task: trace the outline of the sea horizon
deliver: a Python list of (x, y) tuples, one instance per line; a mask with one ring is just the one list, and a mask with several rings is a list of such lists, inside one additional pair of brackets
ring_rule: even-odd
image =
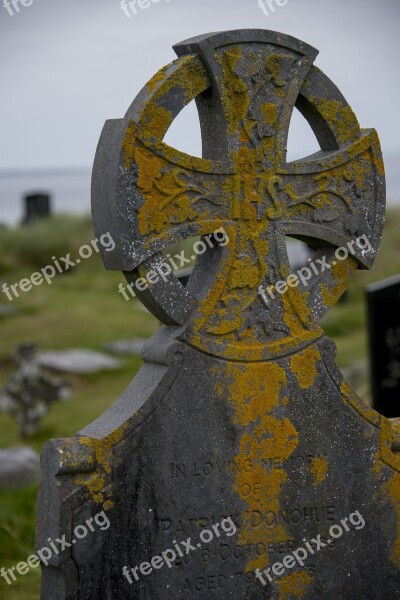
[[(74, 167), (70, 168), (56, 167), (55, 168), (21, 169), (6, 169), (0, 170), (0, 225), (14, 226), (21, 222), (24, 216), (24, 196), (33, 193), (50, 193), (53, 214), (66, 213), (81, 215), (90, 213), (90, 201), (91, 167)], [(400, 204), (400, 171), (398, 167), (400, 160), (400, 155), (388, 155), (385, 159), (387, 186), (387, 204), (391, 206)]]

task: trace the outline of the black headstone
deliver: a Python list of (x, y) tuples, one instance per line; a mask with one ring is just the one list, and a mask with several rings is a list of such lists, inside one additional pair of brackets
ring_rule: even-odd
[(400, 417), (400, 276), (377, 283), (367, 288), (367, 292), (369, 316), (369, 333), (373, 405), (378, 412), (389, 418)]
[(25, 215), (22, 223), (30, 224), (40, 219), (47, 218), (51, 215), (51, 199), (49, 194), (43, 193), (39, 193), (35, 194), (30, 194), (25, 196)]

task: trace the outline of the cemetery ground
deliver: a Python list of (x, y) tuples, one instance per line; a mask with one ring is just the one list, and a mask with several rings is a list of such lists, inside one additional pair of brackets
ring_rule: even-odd
[[(0, 317), (0, 389), (15, 370), (11, 357), (16, 345), (28, 342), (35, 342), (40, 350), (82, 348), (104, 351), (104, 344), (120, 339), (150, 337), (160, 324), (143, 309), (138, 301), (126, 302), (118, 292), (118, 284), (125, 280), (120, 272), (106, 272), (97, 253), (72, 270), (56, 277), (51, 285), (44, 283), (9, 304), (4, 294), (0, 294), (0, 304), (8, 304), (15, 309), (14, 313)], [(351, 377), (360, 370), (361, 374), (352, 383), (367, 402), (370, 396), (367, 369), (358, 368), (367, 357), (366, 309), (364, 291), (368, 284), (400, 273), (400, 209), (392, 209), (388, 211), (382, 246), (372, 272), (359, 271), (345, 301), (330, 311), (322, 324), (328, 335), (333, 338), (338, 347), (338, 363)], [(41, 431), (28, 440), (20, 441), (18, 425), (7, 415), (0, 415), (0, 447), (4, 448), (24, 444), (31, 445), (38, 453), (49, 438), (69, 438), (101, 414), (124, 390), (140, 367), (140, 357), (126, 356), (116, 378), (113, 371), (83, 376), (71, 375), (65, 376), (74, 388), (70, 402), (54, 404), (44, 421)], [(0, 237), (0, 282), (15, 283), (50, 263), (52, 257), (77, 256), (79, 248), (94, 239), (90, 218), (58, 217), (26, 228), (2, 229)], [(34, 553), (35, 505), (37, 488), (22, 491), (0, 492), (0, 566), (10, 568)], [(0, 599), (17, 600), (32, 600), (39, 597), (40, 573), (38, 568), (21, 577), (10, 587), (0, 580)]]

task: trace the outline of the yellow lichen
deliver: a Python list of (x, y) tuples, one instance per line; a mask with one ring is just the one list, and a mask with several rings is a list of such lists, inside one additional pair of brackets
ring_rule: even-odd
[(148, 132), (159, 138), (165, 134), (168, 130), (173, 121), (174, 118), (171, 112), (151, 101), (149, 101), (142, 116), (141, 121)]
[(333, 284), (323, 284), (321, 288), (321, 292), (324, 303), (328, 307), (334, 306), (350, 284), (352, 276), (357, 269), (357, 261), (353, 258), (350, 257), (345, 260), (337, 262), (331, 266), (332, 280)]
[[(268, 525), (266, 518), (269, 512), (278, 513), (280, 508), (280, 494), (282, 486), (288, 476), (284, 466), (268, 471), (265, 466), (265, 461), (276, 458), (285, 462), (298, 446), (298, 433), (288, 418), (279, 418), (274, 415), (274, 409), (285, 403), (283, 389), (286, 383), (286, 374), (284, 369), (275, 363), (266, 363), (246, 365), (228, 363), (225, 375), (229, 383), (230, 401), (234, 409), (234, 423), (243, 430), (238, 453), (234, 459), (239, 463), (248, 462), (252, 467), (247, 470), (240, 470), (234, 474), (234, 490), (242, 499), (246, 506), (246, 510), (243, 516), (243, 525), (239, 533), (239, 544), (244, 545), (262, 542), (267, 549), (268, 543), (290, 539), (283, 524)], [(268, 553), (252, 557), (246, 566), (246, 571), (265, 568), (269, 561)], [(256, 511), (264, 517), (258, 528), (251, 527), (251, 515)]]
[(312, 577), (305, 571), (293, 573), (285, 577), (281, 578), (277, 581), (279, 592), (279, 596), (278, 600), (293, 600), (293, 598), (302, 598), (307, 590), (307, 589), (312, 582)]
[(113, 447), (121, 441), (128, 426), (128, 422), (102, 440), (84, 437), (79, 438), (79, 443), (91, 449), (95, 453), (97, 465), (95, 472), (81, 475), (76, 478), (75, 484), (85, 486), (88, 490), (93, 501), (98, 504), (102, 505), (104, 510), (112, 509), (113, 503), (110, 497), (110, 491), (106, 490), (112, 469)]
[(392, 503), (396, 521), (396, 535), (391, 553), (391, 559), (396, 568), (400, 570), (400, 473), (394, 473), (388, 481), (387, 483), (382, 486), (382, 491), (387, 497), (388, 501)]
[(294, 355), (291, 359), (291, 370), (295, 375), (300, 385), (304, 389), (309, 388), (313, 383), (317, 375), (317, 364), (321, 359), (321, 358), (317, 345), (313, 345)]
[(374, 470), (376, 477), (380, 484), (374, 498), (380, 505), (385, 504), (391, 506), (394, 514), (396, 526), (395, 537), (392, 545), (390, 559), (397, 569), (400, 569), (400, 457), (399, 453), (395, 452), (392, 445), (395, 438), (395, 434), (391, 422), (383, 416), (380, 422), (381, 433), (380, 434), (380, 443), (374, 464)]
[(221, 83), (222, 89), (222, 98), (226, 114), (228, 126), (228, 133), (233, 134), (238, 130), (240, 122), (247, 116), (250, 103), (250, 98), (247, 87), (235, 71), (237, 65), (242, 57), (242, 50), (240, 46), (232, 46), (221, 54), (216, 54), (216, 59), (220, 64), (222, 68), (222, 79)]
[(333, 100), (325, 98), (318, 98), (312, 95), (311, 101), (328, 125), (334, 130), (336, 130), (339, 143), (344, 144), (349, 141), (353, 141), (360, 137), (361, 132), (359, 124), (350, 106), (344, 105), (338, 100)]
[(321, 484), (325, 479), (326, 475), (328, 471), (328, 465), (327, 460), (323, 457), (313, 457), (310, 468), (310, 471), (317, 485)]

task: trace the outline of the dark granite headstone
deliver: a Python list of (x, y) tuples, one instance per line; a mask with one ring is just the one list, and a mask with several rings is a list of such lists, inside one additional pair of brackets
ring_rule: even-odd
[(49, 194), (41, 193), (32, 194), (26, 195), (24, 199), (25, 205), (25, 215), (23, 219), (23, 223), (30, 224), (35, 222), (40, 219), (47, 218), (51, 216), (51, 199)]
[[(360, 129), (356, 117), (336, 86), (313, 64), (318, 52), (299, 40), (271, 31), (245, 30), (201, 36), (175, 46), (179, 59), (159, 72), (136, 98), (123, 119), (106, 122), (99, 144), (93, 176), (93, 220), (96, 234), (110, 231), (116, 243), (115, 251), (102, 254), (106, 268), (123, 271), (129, 282), (137, 281), (141, 302), (165, 324), (143, 349), (144, 366), (127, 389), (103, 416), (70, 439), (49, 441), (42, 455), (44, 477), (38, 503), (37, 548), (62, 535), (72, 543), (43, 569), (42, 598), (93, 600), (268, 600), (373, 600), (400, 597), (400, 484), (399, 427), (366, 406), (345, 382), (335, 363), (335, 347), (317, 323), (348, 288), (357, 267), (371, 268), (382, 234), (385, 198), (384, 169), (376, 131)], [(203, 159), (188, 156), (164, 144), (162, 140), (176, 115), (196, 97), (203, 135)], [(159, 278), (165, 248), (198, 235), (205, 247), (185, 288), (171, 272)], [(286, 144), (291, 115), (296, 105), (316, 132), (322, 151), (301, 161), (286, 163)], [(293, 236), (317, 248), (314, 271), (304, 272), (303, 282), (291, 278), (285, 236)], [(76, 539), (76, 527), (104, 510), (111, 526), (82, 541)], [(272, 287), (276, 292), (273, 300), (266, 291)], [(346, 259), (342, 249), (352, 247)]]
[(369, 320), (372, 394), (374, 409), (388, 418), (400, 417), (400, 276), (369, 286), (367, 290)]

